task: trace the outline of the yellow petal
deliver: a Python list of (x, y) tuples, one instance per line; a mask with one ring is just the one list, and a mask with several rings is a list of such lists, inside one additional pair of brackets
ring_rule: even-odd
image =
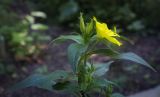
[(102, 23), (96, 22), (96, 27), (97, 33), (106, 33), (108, 29), (107, 25), (104, 23)]
[(108, 30), (107, 24), (105, 23), (100, 23), (100, 25), (103, 29)]
[(106, 30), (106, 32), (108, 35), (109, 36), (115, 36), (119, 37), (119, 35), (111, 30)]
[(101, 23), (97, 21), (96, 17), (93, 17), (93, 18), (96, 23), (96, 28), (97, 36), (100, 38), (104, 38), (115, 44), (119, 46), (123, 44), (122, 43), (118, 41), (115, 37), (120, 37), (117, 33), (109, 29), (108, 28), (106, 23)]
[(108, 36), (105, 36), (105, 40), (106, 39), (115, 44), (119, 46), (121, 46), (123, 44), (116, 39), (116, 38)]

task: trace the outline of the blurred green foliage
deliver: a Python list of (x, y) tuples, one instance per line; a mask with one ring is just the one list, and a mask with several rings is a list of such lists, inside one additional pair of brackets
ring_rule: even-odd
[[(47, 40), (50, 38), (44, 35), (34, 31), (37, 30), (46, 30), (47, 28), (48, 27), (42, 24), (34, 23), (34, 17), (29, 15), (26, 15), (23, 19), (19, 21), (15, 21), (15, 23), (14, 24), (10, 26), (11, 25), (1, 25), (0, 33), (1, 39), (1, 40), (6, 48), (6, 52), (10, 52), (14, 58), (22, 59), (29, 55), (37, 55), (39, 53), (40, 47), (39, 47), (42, 40)], [(6, 15), (8, 15), (7, 13)], [(13, 17), (12, 19), (14, 19)]]
[[(3, 0), (0, 2), (2, 6), (13, 6), (14, 5), (18, 6), (18, 4), (21, 5), (20, 9), (16, 8), (13, 8), (13, 10), (17, 9), (22, 11), (26, 8), (27, 10), (29, 10), (25, 12), (31, 11), (39, 10), (46, 13), (48, 17), (47, 19), (46, 19), (48, 23), (57, 25), (61, 24), (65, 26), (72, 26), (71, 22), (75, 24), (77, 21), (77, 17), (79, 14), (79, 12), (83, 12), (88, 15), (86, 16), (89, 17), (95, 15), (108, 23), (115, 24), (120, 28), (124, 28), (119, 30), (124, 30), (124, 32), (130, 32), (135, 33), (135, 32), (139, 33), (143, 35), (150, 33), (152, 34), (156, 34), (160, 27), (159, 23), (160, 21), (159, 16), (160, 18), (160, 7), (159, 9), (160, 0), (100, 0), (102, 1), (94, 0), (44, 0), (16, 0), (17, 3), (15, 4), (15, 2), (11, 0)], [(22, 3), (26, 6), (22, 8)], [(22, 13), (26, 13), (24, 12), (22, 12)]]
[(4, 68), (8, 68), (9, 65), (6, 64), (15, 64), (12, 62), (19, 61), (28, 61), (30, 57), (31, 59), (36, 58), (39, 56), (40, 52), (44, 47), (42, 42), (50, 39), (50, 37), (43, 34), (41, 32), (46, 30), (47, 28), (48, 30), (48, 26), (45, 25), (40, 23), (37, 23), (35, 19), (38, 17), (39, 18), (45, 18), (46, 16), (44, 13), (40, 12), (32, 12), (29, 14), (20, 15), (14, 11), (13, 11), (12, 7), (13, 1), (9, 0), (3, 0), (1, 1), (0, 2), (0, 44), (0, 70), (2, 69), (4, 70), (0, 73), (4, 73), (8, 71), (8, 70)]
[(34, 10), (39, 10), (43, 11), (49, 16), (48, 20), (53, 23), (64, 24), (65, 26), (71, 22), (76, 21), (78, 15), (80, 11), (83, 12), (89, 16), (95, 15), (105, 21), (109, 23), (117, 24), (117, 26), (119, 26), (123, 28), (122, 30), (130, 32), (136, 32), (144, 34), (151, 33), (156, 34), (158, 29), (160, 28), (159, 21), (160, 23), (160, 18), (159, 20), (160, 15), (159, 10), (160, 12), (159, 3), (160, 5), (160, 0), (100, 0), (102, 1), (94, 0), (46, 0), (28, 0), (31, 9)]

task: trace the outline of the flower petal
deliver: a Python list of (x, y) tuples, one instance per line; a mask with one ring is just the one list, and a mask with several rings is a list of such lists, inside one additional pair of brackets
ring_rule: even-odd
[(115, 44), (119, 46), (121, 46), (123, 44), (116, 39), (116, 38), (108, 36), (105, 36), (105, 40), (106, 39)]
[(109, 29), (108, 28), (106, 23), (101, 23), (97, 21), (96, 17), (93, 17), (94, 20), (96, 24), (96, 28), (97, 36), (100, 38), (104, 38), (115, 44), (119, 45), (118, 46), (122, 45), (122, 43), (118, 41), (115, 37), (120, 37), (117, 33)]
[(110, 36), (115, 36), (119, 37), (119, 35), (111, 30), (106, 30), (106, 33)]

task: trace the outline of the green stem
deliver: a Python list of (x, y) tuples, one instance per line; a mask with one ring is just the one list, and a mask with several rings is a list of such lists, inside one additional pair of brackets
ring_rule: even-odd
[(87, 77), (89, 76), (86, 76), (88, 72), (86, 68), (87, 64), (87, 59), (89, 58), (88, 53), (90, 49), (92, 49), (97, 45), (98, 41), (96, 41), (95, 43), (94, 41), (94, 45), (93, 43), (90, 48), (89, 45), (87, 49), (84, 53), (80, 58), (79, 62), (78, 63), (78, 76), (77, 74), (78, 78), (78, 83), (81, 89), (81, 92), (80, 93), (82, 97), (88, 97), (90, 96), (85, 93), (88, 86), (88, 78)]
[(92, 44), (91, 45), (88, 49), (88, 51), (94, 49), (98, 43), (100, 41), (98, 40), (97, 40)]

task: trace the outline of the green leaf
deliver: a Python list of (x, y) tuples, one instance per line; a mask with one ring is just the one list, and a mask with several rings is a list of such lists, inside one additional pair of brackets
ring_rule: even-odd
[(50, 44), (56, 42), (54, 43), (59, 43), (63, 42), (67, 40), (72, 40), (80, 44), (84, 43), (83, 42), (83, 38), (79, 35), (63, 35), (51, 41)]
[(60, 70), (57, 70), (57, 71), (50, 73), (46, 75), (39, 74), (35, 74), (30, 76), (24, 80), (20, 82), (19, 83), (14, 85), (14, 86), (10, 88), (11, 91), (15, 91), (21, 89), (33, 86), (34, 87), (36, 87), (46, 89), (52, 91), (53, 89), (52, 90), (52, 85), (56, 84), (56, 80), (65, 79), (69, 76), (68, 72)]
[(154, 71), (157, 71), (149, 65), (146, 61), (139, 56), (134, 53), (130, 52), (127, 53), (123, 53), (118, 55), (119, 56), (114, 56), (114, 58), (119, 59), (129, 60), (140, 64), (145, 66), (148, 67)]
[(25, 15), (25, 19), (31, 24), (34, 24), (35, 20), (33, 16), (28, 15), (26, 17)]
[(35, 17), (46, 18), (47, 17), (45, 13), (38, 11), (35, 11), (31, 12), (31, 15)]
[(39, 23), (35, 24), (32, 24), (31, 27), (33, 30), (47, 30), (49, 28), (47, 26), (43, 24), (37, 24)]
[(76, 72), (77, 68), (77, 66), (80, 56), (85, 52), (86, 48), (85, 46), (80, 44), (75, 43), (71, 44), (68, 48), (68, 53), (67, 51), (68, 55), (67, 53), (69, 62), (70, 63), (72, 68), (73, 72)]
[(126, 97), (121, 94), (119, 93), (114, 93), (110, 96), (113, 97)]
[(125, 53), (120, 54), (120, 53), (117, 52), (110, 49), (97, 49), (99, 50), (94, 50), (88, 53), (90, 54), (88, 55), (93, 54), (100, 54), (108, 56), (112, 58), (117, 59), (129, 60), (140, 64), (144, 66), (148, 67), (154, 71), (157, 71), (152, 67), (150, 66), (152, 65), (150, 65), (143, 59), (139, 56), (131, 52)]
[(112, 61), (105, 63), (94, 64), (95, 70), (93, 74), (95, 77), (99, 77), (104, 75), (109, 69), (110, 65), (114, 62)]

